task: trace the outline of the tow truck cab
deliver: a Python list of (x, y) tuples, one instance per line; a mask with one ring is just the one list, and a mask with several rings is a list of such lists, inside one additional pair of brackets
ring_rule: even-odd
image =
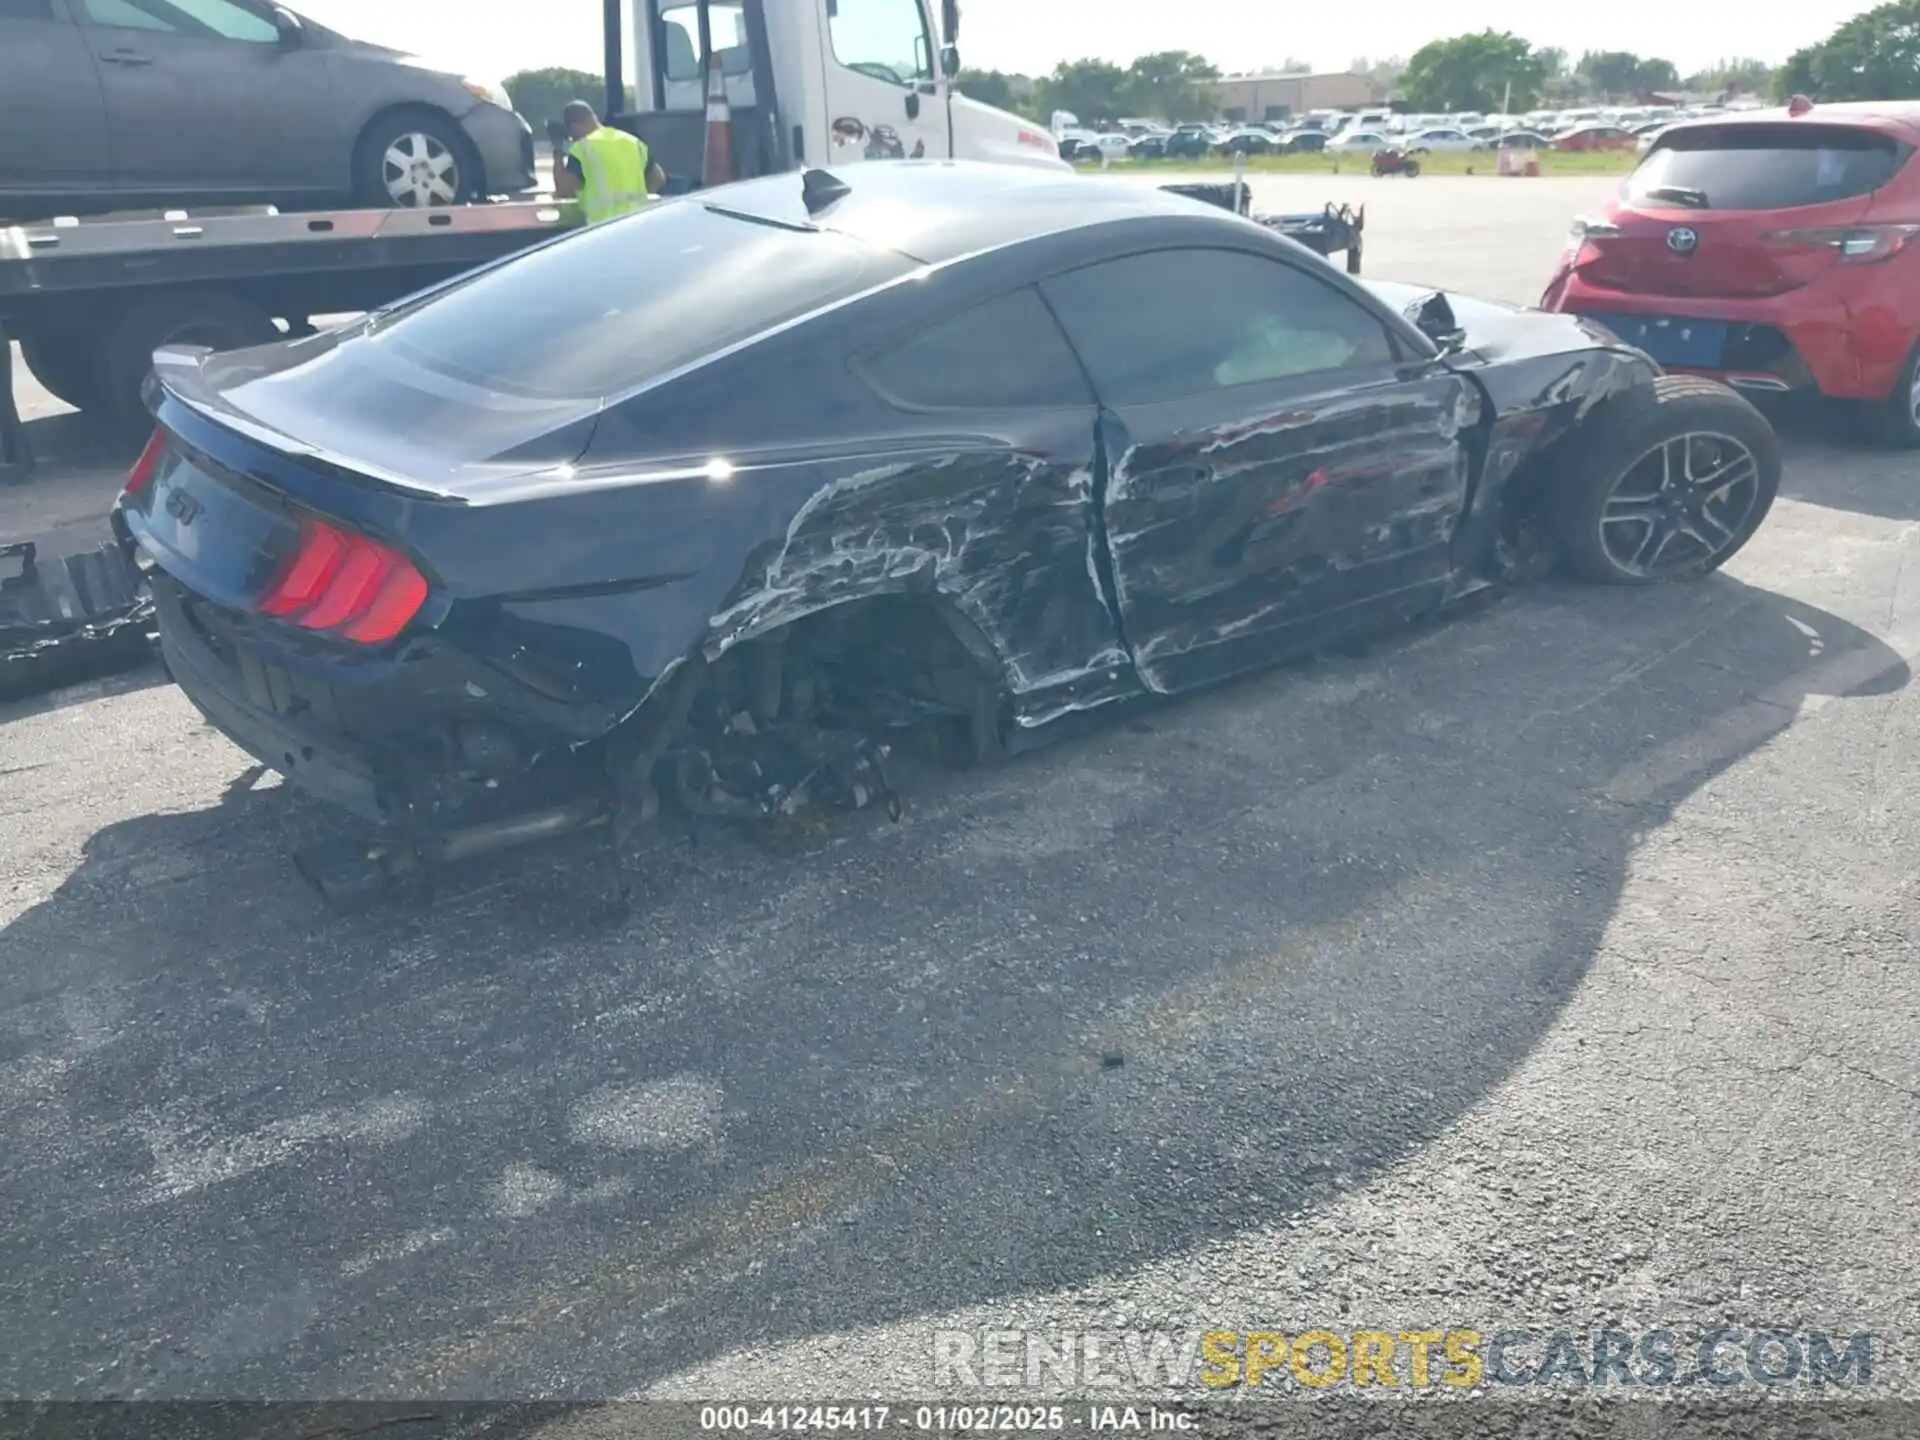
[[(703, 173), (709, 56), (721, 63), (731, 113), (736, 165), (741, 178), (804, 166), (833, 167), (879, 159), (952, 158), (1066, 168), (1053, 137), (1042, 127), (955, 92), (959, 0), (871, 0), (604, 0), (608, 94), (605, 114), (646, 142), (676, 188), (685, 188)], [(635, 110), (628, 112), (621, 10), (630, 2)]]

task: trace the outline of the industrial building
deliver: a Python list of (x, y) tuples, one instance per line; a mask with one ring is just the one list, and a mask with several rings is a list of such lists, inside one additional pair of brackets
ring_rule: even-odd
[(1281, 120), (1319, 110), (1356, 110), (1385, 106), (1389, 95), (1389, 86), (1371, 75), (1347, 72), (1326, 73), (1269, 73), (1227, 76), (1213, 85), (1219, 115), (1233, 122)]

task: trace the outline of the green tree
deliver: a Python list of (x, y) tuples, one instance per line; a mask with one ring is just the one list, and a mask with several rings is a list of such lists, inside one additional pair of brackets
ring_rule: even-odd
[(1676, 66), (1671, 61), (1661, 58), (1651, 57), (1642, 61), (1636, 80), (1636, 87), (1639, 91), (1669, 93), (1681, 89), (1681, 80)]
[(1671, 61), (1656, 57), (1642, 57), (1631, 52), (1586, 52), (1575, 70), (1586, 92), (1600, 98), (1626, 98), (1650, 91), (1667, 92), (1677, 90), (1681, 83), (1677, 69)]
[(1781, 98), (1804, 93), (1819, 101), (1920, 99), (1920, 0), (1893, 0), (1843, 23), (1826, 41), (1793, 54), (1774, 77), (1775, 94)]
[(1590, 52), (1583, 53), (1575, 72), (1590, 93), (1601, 99), (1629, 95), (1637, 91), (1642, 62), (1639, 56), (1630, 52)]
[(605, 78), (589, 72), (556, 67), (521, 72), (508, 78), (504, 84), (517, 109), (539, 133), (547, 122), (559, 119), (564, 106), (575, 99), (585, 100), (599, 110), (605, 105)]
[(1684, 85), (1688, 91), (1704, 94), (1740, 93), (1759, 94), (1770, 93), (1775, 69), (1765, 61), (1749, 58), (1734, 58), (1720, 61), (1714, 66), (1686, 77)]
[(1035, 112), (1045, 117), (1058, 110), (1068, 111), (1087, 124), (1116, 119), (1126, 112), (1127, 72), (1118, 66), (1096, 58), (1061, 62), (1052, 73), (1036, 82)]
[(1486, 112), (1500, 107), (1511, 89), (1511, 107), (1520, 111), (1534, 106), (1546, 74), (1543, 62), (1527, 42), (1514, 34), (1488, 30), (1432, 42), (1411, 56), (1401, 82), (1408, 104), (1416, 110), (1462, 110)]
[(1212, 115), (1214, 108), (1211, 87), (1220, 77), (1218, 69), (1201, 55), (1183, 51), (1167, 51), (1140, 56), (1127, 69), (1120, 98), (1129, 114), (1177, 122)]
[(1034, 82), (1026, 76), (994, 70), (976, 70), (963, 68), (955, 81), (956, 88), (971, 98), (1002, 110), (1031, 116), (1030, 108), (1034, 93)]

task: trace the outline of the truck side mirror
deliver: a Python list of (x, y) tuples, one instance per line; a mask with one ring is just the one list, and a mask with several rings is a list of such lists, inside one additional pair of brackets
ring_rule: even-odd
[(961, 63), (959, 53), (956, 47), (950, 44), (942, 48), (940, 55), (941, 73), (949, 79), (956, 77), (961, 69)]
[(958, 0), (942, 0), (942, 28), (944, 42), (949, 48), (957, 44), (960, 16)]

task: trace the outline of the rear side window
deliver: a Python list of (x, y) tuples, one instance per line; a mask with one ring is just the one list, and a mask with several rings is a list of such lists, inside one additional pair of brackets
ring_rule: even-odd
[(830, 232), (806, 231), (745, 219), (690, 200), (663, 201), (638, 215), (596, 226), (375, 318), (369, 340), (432, 372), (498, 392), (545, 400), (599, 400), (632, 390), (714, 352), (908, 273), (916, 262)]
[(1830, 124), (1747, 125), (1677, 131), (1663, 137), (1625, 184), (1628, 203), (1675, 204), (1718, 210), (1771, 210), (1810, 206), (1862, 196), (1880, 188), (1900, 170), (1912, 151), (1893, 138), (1867, 130)]
[(1038, 292), (1029, 287), (1004, 295), (932, 325), (910, 337), (856, 363), (855, 368), (883, 397), (910, 408), (995, 410), (1075, 407), (1094, 403), (1080, 365)]
[(1042, 287), (1106, 403), (1125, 405), (1173, 399), (1236, 386), (1392, 362), (1397, 356), (1385, 327), (1371, 312), (1332, 286), (1291, 265), (1245, 252), (1208, 249), (1177, 249), (1140, 254), (1090, 266), (1046, 281)]

